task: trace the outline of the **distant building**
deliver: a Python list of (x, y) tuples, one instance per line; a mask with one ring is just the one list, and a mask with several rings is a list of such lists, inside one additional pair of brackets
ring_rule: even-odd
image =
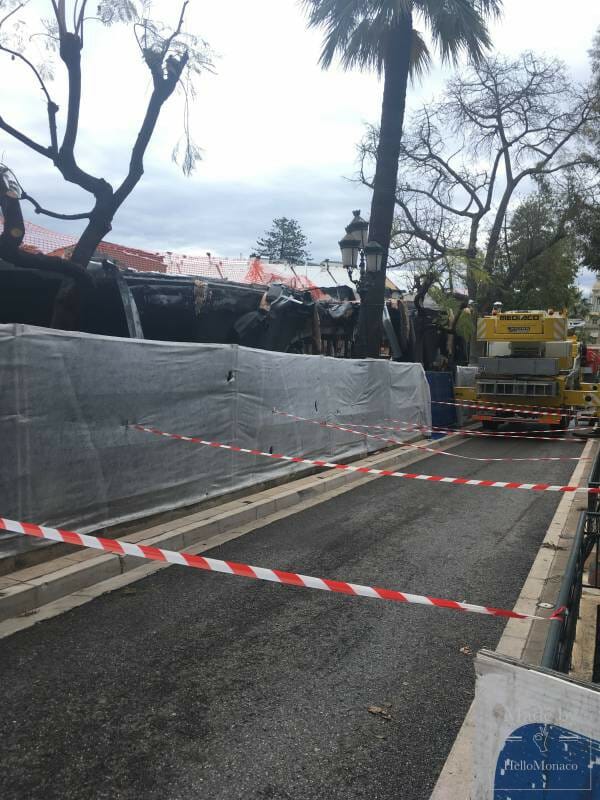
[[(27, 221), (25, 223), (25, 235), (23, 245), (23, 249), (29, 252), (40, 252), (44, 254), (48, 254), (57, 249), (73, 245), (77, 242), (77, 238), (73, 236), (56, 232)], [(4, 220), (0, 214), (0, 224), (3, 224)]]
[[(167, 273), (164, 255), (103, 241), (98, 246), (94, 254), (95, 259), (106, 259), (123, 268), (131, 268), (139, 271)], [(49, 252), (48, 255), (64, 258), (69, 258), (74, 249), (75, 245), (71, 245)]]
[[(293, 265), (286, 263), (275, 262), (255, 256), (248, 258), (227, 258), (216, 256), (207, 251), (204, 255), (192, 255), (170, 251), (154, 252), (102, 240), (96, 249), (95, 258), (110, 260), (118, 266), (144, 272), (154, 272), (172, 275), (194, 276), (243, 283), (266, 285), (273, 283), (281, 283), (294, 289), (310, 291), (315, 300), (328, 298), (328, 289), (332, 290), (331, 294), (337, 298), (359, 300), (355, 287), (342, 263), (326, 260), (318, 264)], [(27, 221), (23, 247), (30, 251), (69, 259), (77, 242), (77, 237), (58, 233)], [(393, 296), (400, 296), (400, 290), (390, 277), (386, 275), (386, 287)], [(339, 292), (332, 292), (335, 287), (345, 287), (342, 298)]]
[(585, 321), (584, 332), (584, 336), (588, 343), (592, 345), (597, 345), (600, 341), (600, 280), (596, 280), (592, 288), (590, 302), (590, 309)]
[(591, 295), (591, 312), (595, 313), (600, 315), (600, 280), (597, 279), (594, 284), (592, 288)]

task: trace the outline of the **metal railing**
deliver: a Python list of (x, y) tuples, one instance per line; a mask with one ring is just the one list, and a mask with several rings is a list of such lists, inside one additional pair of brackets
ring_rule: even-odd
[[(562, 672), (568, 672), (570, 668), (573, 645), (575, 638), (582, 590), (585, 565), (595, 549), (595, 558), (590, 567), (591, 585), (598, 586), (600, 578), (600, 494), (592, 493), (588, 495), (588, 510), (581, 512), (576, 532), (556, 603), (557, 608), (565, 607), (563, 618), (551, 621), (541, 665)], [(600, 488), (600, 452), (594, 460), (588, 483), (589, 488)]]
[(583, 581), (584, 566), (597, 540), (597, 534), (588, 532), (588, 522), (590, 517), (594, 516), (593, 529), (598, 527), (597, 514), (583, 511), (580, 516), (570, 555), (561, 584), (556, 606), (565, 609), (563, 618), (551, 621), (541, 665), (564, 673), (569, 672), (573, 645), (575, 638)]
[[(594, 461), (588, 483), (589, 488), (600, 488), (600, 451)], [(600, 511), (600, 494), (593, 493), (588, 494), (588, 512), (596, 512)]]

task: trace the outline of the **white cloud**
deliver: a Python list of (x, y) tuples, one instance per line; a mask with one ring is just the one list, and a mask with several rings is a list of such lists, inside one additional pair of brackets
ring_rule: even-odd
[(586, 296), (590, 295), (593, 285), (597, 282), (599, 278), (598, 274), (583, 267), (580, 271), (577, 277), (577, 284)]
[[(325, 73), (317, 65), (322, 34), (307, 30), (298, 0), (256, 0), (252, 2), (210, 3), (195, 1), (189, 6), (189, 28), (207, 40), (218, 54), (215, 75), (202, 75), (192, 113), (193, 129), (205, 155), (194, 178), (186, 180), (170, 161), (170, 151), (181, 130), (181, 101), (172, 99), (164, 109), (148, 153), (144, 178), (117, 217), (111, 239), (149, 248), (207, 250), (233, 256), (249, 248), (276, 215), (298, 216), (313, 244), (313, 256), (333, 256), (352, 208), (358, 204), (368, 213), (369, 194), (342, 179), (355, 171), (355, 147), (366, 121), (377, 122), (382, 89), (375, 75), (334, 69)], [(82, 165), (115, 182), (123, 175), (149, 90), (149, 78), (129, 29), (121, 27), (108, 30), (92, 27), (84, 51), (84, 99), (78, 152)], [(528, 48), (560, 56), (583, 78), (587, 69), (587, 51), (600, 17), (591, 0), (571, 0), (568, 10), (557, 0), (505, 0), (505, 17), (493, 27), (494, 39), (499, 49), (512, 54)], [(0, 152), (14, 165), (24, 186), (43, 203), (62, 211), (85, 211), (90, 205), (85, 194), (63, 182), (48, 163), (0, 133)], [(2, 86), (2, 115), (13, 124), (22, 124), (31, 135), (46, 141), (44, 105), (28, 76), (8, 62), (17, 77)], [(414, 107), (437, 92), (450, 71), (438, 68), (410, 93), (410, 106)], [(173, 15), (176, 4), (162, 0), (156, 4), (164, 20)], [(76, 224), (48, 222), (48, 226), (77, 231)], [(34, 0), (33, 10), (49, 6), (47, 0)], [(57, 80), (57, 95), (64, 89), (64, 80)]]

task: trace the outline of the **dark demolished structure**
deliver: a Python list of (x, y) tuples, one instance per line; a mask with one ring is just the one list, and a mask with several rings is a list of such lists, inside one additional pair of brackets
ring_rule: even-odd
[(107, 261), (91, 261), (87, 268), (85, 281), (78, 277), (77, 287), (64, 290), (66, 278), (59, 265), (35, 267), (35, 255), (26, 268), (0, 260), (0, 323), (15, 322), (113, 336), (183, 342), (228, 343), (274, 351), (350, 357), (358, 313), (358, 303), (350, 301), (314, 301), (310, 292), (299, 292), (278, 283), (269, 286), (249, 285), (211, 278), (176, 276), (122, 269)]
[[(351, 358), (357, 329), (359, 301), (356, 291), (347, 285), (317, 290), (319, 300), (308, 290), (297, 290), (283, 284), (248, 284), (198, 276), (183, 276), (121, 268), (106, 260), (92, 260), (84, 270), (68, 260), (31, 252), (23, 248), (24, 224), (18, 199), (4, 193), (1, 199), (4, 224), (0, 240), (0, 323), (18, 323), (120, 337), (182, 342), (227, 343), (274, 351)], [(421, 362), (427, 371), (447, 365), (452, 356), (448, 351), (448, 330), (439, 324), (439, 311), (425, 308), (424, 301), (429, 286), (425, 280), (411, 303), (389, 296), (384, 310), (382, 355), (398, 361)]]

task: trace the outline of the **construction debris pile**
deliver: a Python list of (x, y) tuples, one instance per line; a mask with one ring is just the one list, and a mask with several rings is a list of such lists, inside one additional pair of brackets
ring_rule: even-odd
[[(68, 238), (27, 223), (23, 247), (29, 256), (27, 267), (0, 260), (0, 321), (129, 338), (185, 342), (236, 344), (265, 350), (352, 358), (357, 331), (360, 297), (345, 270), (332, 265), (298, 266), (271, 264), (253, 256), (250, 260), (186, 256), (170, 253), (152, 253), (103, 241), (86, 271), (87, 280), (69, 288), (69, 278), (58, 267), (69, 258), (73, 247)], [(388, 280), (382, 353), (398, 361), (421, 362), (427, 370), (445, 365), (446, 337), (437, 324), (438, 309), (427, 297), (407, 298)], [(40, 266), (36, 266), (35, 255), (40, 253)]]

